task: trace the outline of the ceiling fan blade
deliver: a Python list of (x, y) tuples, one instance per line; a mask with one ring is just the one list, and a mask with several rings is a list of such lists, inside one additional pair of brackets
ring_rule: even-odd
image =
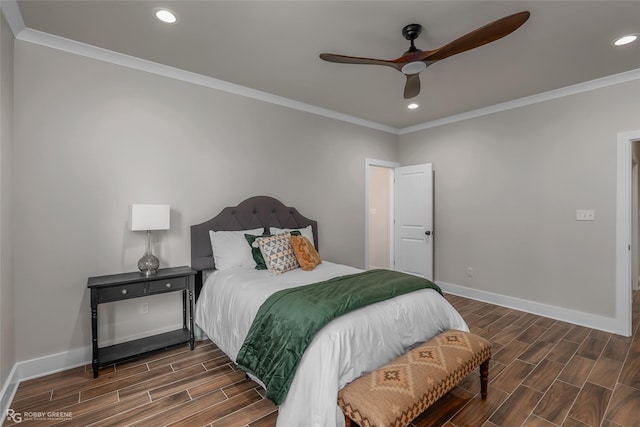
[(406, 75), (406, 82), (404, 90), (404, 98), (409, 99), (414, 97), (418, 95), (420, 91), (420, 84), (419, 73), (415, 73), (417, 74)]
[(335, 63), (358, 64), (381, 65), (391, 67), (395, 69), (400, 70), (402, 64), (398, 64), (392, 61), (379, 59), (365, 58), (348, 56), (332, 54), (328, 53), (320, 53), (320, 58), (326, 61)]
[(497, 40), (511, 33), (517, 29), (527, 21), (530, 15), (530, 11), (524, 11), (501, 18), (475, 30), (455, 40), (440, 48), (430, 52), (422, 58), (424, 61), (433, 62), (441, 60), (456, 54), (461, 53)]

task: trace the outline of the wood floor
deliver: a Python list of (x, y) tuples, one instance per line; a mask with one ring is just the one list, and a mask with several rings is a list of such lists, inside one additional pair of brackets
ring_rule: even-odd
[[(566, 426), (639, 427), (640, 420), (640, 292), (635, 292), (633, 308), (633, 337), (627, 338), (459, 297), (448, 295), (447, 299), (460, 311), (474, 332), (492, 341), (495, 350), (490, 369), (489, 398), (483, 402), (479, 397), (479, 379), (475, 372), (414, 421), (410, 426), (419, 427), (433, 426), (462, 427)], [(111, 426), (235, 426), (266, 427), (275, 425), (277, 408), (264, 397), (262, 389), (239, 372), (226, 356), (209, 341), (204, 341), (191, 353), (184, 347), (169, 349), (103, 369), (98, 379), (92, 379), (90, 366), (80, 367), (21, 383), (10, 407), (20, 425)], [(4, 426), (18, 424), (9, 417), (4, 417)]]

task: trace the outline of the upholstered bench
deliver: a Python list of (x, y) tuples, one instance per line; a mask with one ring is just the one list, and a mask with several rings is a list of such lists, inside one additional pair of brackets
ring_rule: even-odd
[(491, 343), (483, 338), (473, 334), (455, 330), (447, 330), (395, 359), (386, 365), (359, 378), (345, 386), (338, 394), (338, 404), (345, 416), (346, 427), (350, 427), (353, 420), (361, 427), (404, 427), (450, 390), (476, 368), (480, 367), (481, 389), (482, 399), (486, 399), (489, 361), (491, 357)]

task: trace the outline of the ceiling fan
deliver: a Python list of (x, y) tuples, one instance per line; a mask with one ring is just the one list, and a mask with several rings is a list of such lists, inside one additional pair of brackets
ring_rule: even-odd
[(404, 27), (402, 31), (404, 38), (410, 41), (411, 45), (408, 51), (398, 58), (393, 60), (388, 60), (356, 57), (324, 53), (320, 54), (320, 58), (329, 62), (353, 64), (367, 64), (389, 66), (403, 73), (406, 77), (406, 82), (404, 90), (404, 99), (416, 97), (420, 91), (420, 84), (419, 73), (435, 62), (497, 40), (513, 32), (527, 21), (530, 15), (530, 11), (523, 11), (499, 19), (462, 36), (451, 42), (435, 50), (423, 51), (415, 47), (414, 41), (420, 34), (423, 27), (419, 24), (411, 24)]

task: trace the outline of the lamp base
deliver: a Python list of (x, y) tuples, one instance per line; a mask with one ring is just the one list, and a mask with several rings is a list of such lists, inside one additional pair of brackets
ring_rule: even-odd
[(147, 252), (138, 262), (138, 268), (144, 275), (149, 276), (156, 274), (158, 270), (159, 266), (159, 262), (158, 258), (153, 255)]

